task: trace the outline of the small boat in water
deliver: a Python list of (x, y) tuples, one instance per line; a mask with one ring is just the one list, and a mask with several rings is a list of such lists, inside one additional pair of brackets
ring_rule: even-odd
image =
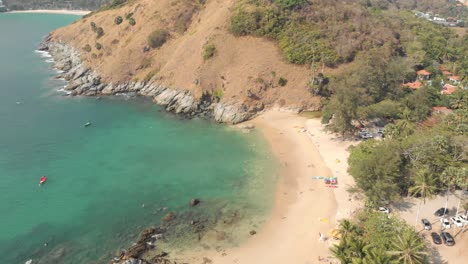
[(46, 182), (47, 178), (46, 176), (43, 176), (40, 178), (39, 185), (41, 185)]
[(91, 122), (86, 122), (84, 126), (84, 127), (88, 127), (91, 126)]

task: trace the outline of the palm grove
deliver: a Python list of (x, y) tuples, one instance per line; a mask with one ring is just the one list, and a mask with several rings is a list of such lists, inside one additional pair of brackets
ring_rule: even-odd
[[(363, 142), (352, 150), (349, 160), (350, 172), (355, 179), (357, 186), (366, 196), (368, 208), (373, 208), (383, 201), (394, 201), (408, 195), (419, 196), (422, 202), (441, 191), (450, 194), (457, 189), (467, 189), (468, 117), (468, 95), (466, 90), (460, 89), (450, 96), (441, 94), (442, 66), (459, 75), (466, 76), (468, 72), (468, 38), (459, 36), (449, 29), (417, 18), (410, 12), (398, 7), (428, 9), (432, 7), (443, 14), (442, 6), (447, 6), (446, 12), (455, 11), (454, 7), (444, 1), (394, 1), (372, 0), (341, 1), (295, 0), (240, 0), (235, 7), (230, 26), (231, 32), (236, 35), (250, 35), (266, 37), (277, 41), (285, 59), (292, 63), (310, 65), (312, 76), (308, 89), (312, 94), (322, 96), (322, 120), (330, 130), (344, 136), (354, 134), (357, 122), (363, 124), (375, 120), (385, 123), (385, 140)], [(423, 239), (403, 221), (367, 210), (357, 214), (356, 219), (342, 221), (339, 230), (342, 240), (332, 248), (333, 255), (344, 263), (427, 263), (428, 250)], [(433, 73), (433, 80), (420, 89), (414, 90), (404, 88), (402, 84), (416, 80), (416, 70), (426, 69)], [(427, 119), (433, 106), (445, 106), (454, 110), (450, 115), (434, 117), (434, 125), (420, 126), (421, 122)], [(326, 76), (322, 73), (325, 67), (339, 69)], [(466, 17), (466, 10), (458, 10), (462, 17)]]

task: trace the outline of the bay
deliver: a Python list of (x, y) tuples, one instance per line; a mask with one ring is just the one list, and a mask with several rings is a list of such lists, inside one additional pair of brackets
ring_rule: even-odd
[[(0, 253), (0, 263), (23, 263), (29, 259), (50, 263), (107, 263), (113, 253), (128, 246), (140, 231), (148, 226), (159, 225), (161, 219), (169, 210), (181, 215), (191, 210), (210, 219), (217, 219), (233, 212), (242, 216), (242, 220), (232, 227), (232, 238), (242, 239), (235, 230), (261, 225), (270, 211), (276, 173), (276, 164), (265, 143), (257, 132), (245, 134), (233, 128), (198, 119), (188, 120), (164, 112), (161, 108), (142, 98), (111, 97), (107, 98), (65, 97), (58, 91), (66, 83), (53, 78), (55, 72), (41, 53), (34, 52), (42, 37), (55, 28), (71, 23), (79, 17), (69, 15), (35, 14), (0, 14), (0, 138)], [(202, 200), (201, 207), (189, 208), (187, 204), (194, 196)], [(48, 177), (47, 182), (39, 188), (38, 181), (43, 174)], [(91, 127), (82, 126), (88, 121), (92, 122)], [(180, 247), (191, 246), (181, 242)]]

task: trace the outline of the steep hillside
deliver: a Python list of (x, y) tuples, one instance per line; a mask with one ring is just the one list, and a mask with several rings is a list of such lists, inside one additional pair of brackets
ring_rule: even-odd
[[(62, 43), (52, 48), (61, 60), (55, 65), (67, 70), (66, 77), (72, 82), (68, 88), (75, 95), (112, 94), (126, 92), (134, 92), (150, 97), (170, 110), (187, 113), (200, 112), (211, 114), (219, 121), (240, 122), (262, 109), (277, 106), (298, 110), (316, 110), (329, 101), (319, 97), (328, 98), (342, 87), (354, 87), (364, 95), (358, 97), (365, 106), (390, 98), (401, 98), (400, 86), (414, 78), (414, 70), (442, 63), (450, 63), (451, 70), (460, 73), (465, 68), (462, 64), (464, 40), (454, 34), (448, 29), (417, 19), (412, 13), (399, 11), (400, 1), (372, 0), (367, 1), (355, 0), (225, 0), (159, 0), (116, 0), (71, 25), (54, 31), (48, 40), (52, 43)], [(334, 77), (346, 77), (341, 85)], [(361, 76), (359, 80), (352, 76)]]
[[(224, 102), (239, 102), (250, 105), (269, 106), (275, 104), (291, 106), (297, 108), (313, 109), (318, 108), (319, 99), (308, 92), (307, 86), (310, 76), (308, 68), (287, 63), (274, 43), (268, 40), (251, 37), (235, 37), (227, 31), (234, 0), (222, 1), (210, 0), (203, 4), (196, 1), (152, 0), (129, 1), (125, 6), (94, 13), (72, 25), (53, 32), (53, 41), (64, 41), (81, 50), (82, 60), (101, 75), (104, 82), (116, 83), (134, 81), (143, 81), (147, 82), (151, 79), (166, 87), (187, 89), (198, 99), (205, 91)], [(148, 43), (149, 34), (157, 30), (165, 30), (170, 34), (167, 42), (159, 48), (151, 48)], [(213, 57), (203, 56), (209, 46), (214, 47)], [(96, 24), (95, 28), (102, 28), (103, 32), (101, 38), (93, 30), (91, 23)], [(115, 19), (121, 15), (123, 22), (117, 26)], [(127, 14), (133, 14), (130, 19), (126, 19)]]

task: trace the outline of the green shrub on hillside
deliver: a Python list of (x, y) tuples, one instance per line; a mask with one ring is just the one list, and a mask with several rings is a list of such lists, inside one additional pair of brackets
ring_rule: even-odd
[(214, 44), (208, 44), (203, 46), (203, 59), (206, 60), (212, 57), (216, 54), (217, 50)]
[(133, 13), (134, 14), (132, 11), (131, 13), (127, 13), (125, 16), (125, 19), (128, 20), (133, 17)]
[(231, 17), (230, 22), (230, 31), (235, 35), (241, 36), (255, 34), (258, 28), (257, 21), (258, 21), (260, 16), (258, 12), (249, 12), (242, 10), (240, 10), (237, 12)]
[(97, 26), (95, 22), (91, 22), (90, 25), (93, 32), (96, 32), (97, 28)]
[(309, 1), (305, 0), (274, 0), (275, 3), (280, 7), (284, 9), (290, 9), (299, 8), (305, 5)]
[(95, 32), (96, 32), (96, 37), (99, 38), (103, 36), (104, 35), (104, 31), (102, 27), (98, 27)]
[(129, 22), (129, 24), (133, 26), (136, 25), (136, 20), (132, 17), (128, 20)]
[(288, 61), (297, 64), (303, 64), (320, 61), (329, 66), (333, 66), (340, 62), (341, 59), (328, 42), (323, 37), (319, 31), (310, 26), (294, 24), (290, 24), (279, 37), (279, 45)]
[(287, 84), (288, 80), (282, 77), (280, 77), (278, 81), (278, 84), (281, 86), (285, 86)]
[(117, 16), (114, 21), (114, 22), (116, 25), (120, 25), (123, 21), (123, 18), (121, 16)]
[(97, 50), (101, 50), (102, 48), (102, 44), (101, 44), (97, 42), (95, 43), (95, 47)]
[(217, 102), (219, 102), (224, 94), (224, 91), (221, 89), (215, 89), (212, 94), (214, 98), (215, 98)]
[(166, 30), (160, 30), (162, 29), (154, 31), (148, 36), (148, 45), (153, 48), (158, 48), (162, 46), (168, 39), (170, 36), (169, 32)]
[(90, 45), (88, 44), (86, 44), (83, 48), (83, 50), (87, 52), (91, 52), (92, 49)]

